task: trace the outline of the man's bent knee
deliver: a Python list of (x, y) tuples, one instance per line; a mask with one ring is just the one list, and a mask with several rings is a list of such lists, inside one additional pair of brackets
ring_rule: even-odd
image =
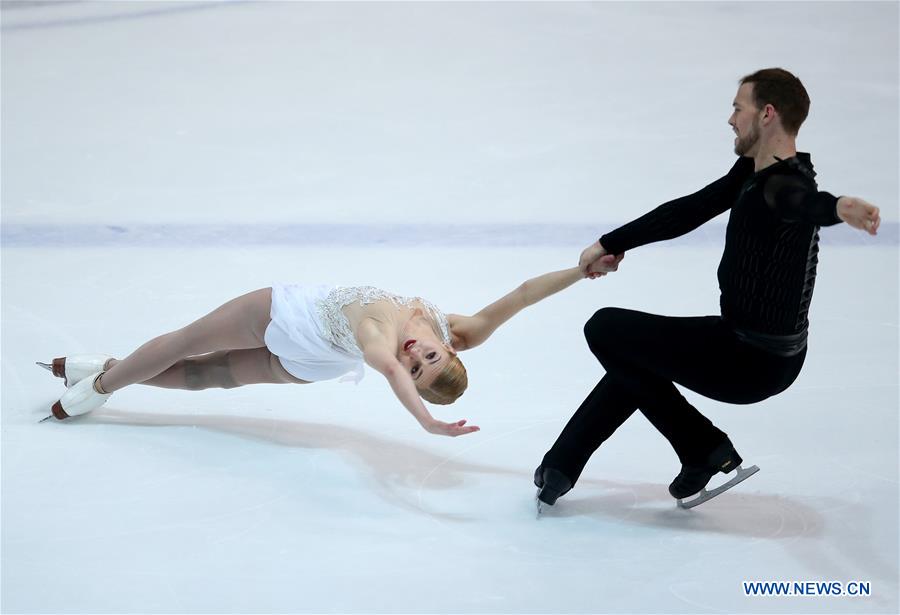
[(599, 310), (585, 323), (584, 330), (584, 334), (589, 347), (594, 354), (599, 357), (604, 353), (609, 346), (608, 342), (613, 339), (617, 327), (622, 326), (618, 316), (621, 311), (619, 308), (606, 307)]

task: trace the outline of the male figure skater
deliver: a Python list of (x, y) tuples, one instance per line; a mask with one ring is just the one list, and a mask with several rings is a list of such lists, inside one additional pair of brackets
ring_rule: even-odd
[(809, 98), (803, 84), (787, 70), (772, 68), (758, 71), (741, 79), (729, 123), (736, 134), (734, 151), (739, 157), (727, 174), (696, 193), (666, 203), (604, 236), (583, 251), (579, 263), (585, 273), (597, 275), (614, 270), (626, 251), (649, 243), (678, 237), (730, 209), (724, 251), (718, 270), (721, 316), (669, 317), (616, 308), (601, 308), (585, 325), (586, 342), (607, 372), (567, 424), (534, 473), (539, 501), (551, 505), (575, 484), (591, 454), (638, 408), (673, 446), (683, 467), (668, 488), (678, 502), (703, 490), (716, 472), (730, 473), (743, 462), (730, 440), (680, 394), (674, 382), (709, 398), (736, 404), (753, 404), (785, 390), (798, 376), (806, 354), (809, 309), (816, 273), (819, 227), (845, 222), (874, 236), (880, 223), (879, 209), (861, 199), (818, 191), (809, 154), (796, 152), (795, 139), (809, 109)]

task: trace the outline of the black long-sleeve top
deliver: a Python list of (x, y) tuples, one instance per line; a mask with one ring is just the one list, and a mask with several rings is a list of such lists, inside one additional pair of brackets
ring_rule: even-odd
[(641, 217), (601, 237), (600, 242), (607, 252), (618, 254), (645, 244), (681, 236), (727, 210), (731, 210), (727, 227), (724, 251), (718, 270), (721, 316), (746, 340), (780, 354), (795, 354), (805, 347), (809, 308), (816, 274), (819, 227), (840, 223), (836, 210), (837, 197), (818, 190), (809, 153), (799, 153), (755, 173), (753, 158), (739, 158), (727, 174), (694, 194), (667, 202)]

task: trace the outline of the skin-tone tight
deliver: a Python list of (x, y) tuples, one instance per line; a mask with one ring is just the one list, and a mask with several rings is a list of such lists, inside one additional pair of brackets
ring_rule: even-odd
[(264, 333), (270, 321), (271, 288), (264, 288), (238, 297), (226, 303), (200, 319), (182, 328), (155, 338), (144, 344), (123, 360), (111, 359), (99, 384), (110, 393), (129, 385), (139, 383), (157, 387), (194, 390), (210, 388), (232, 388), (249, 384), (266, 383), (304, 383), (288, 373), (264, 344)]

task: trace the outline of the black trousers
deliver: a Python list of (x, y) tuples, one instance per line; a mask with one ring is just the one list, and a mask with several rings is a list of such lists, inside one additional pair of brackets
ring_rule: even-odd
[(798, 377), (807, 349), (794, 356), (784, 357), (760, 349), (740, 340), (721, 317), (669, 317), (616, 308), (600, 309), (586, 324), (584, 331), (590, 349), (606, 370), (606, 374), (576, 411), (550, 450), (545, 455), (541, 465), (559, 470), (575, 483), (591, 455), (637, 408), (668, 439), (683, 464), (704, 464), (707, 456), (726, 438), (726, 434), (717, 428), (682, 396), (673, 383), (677, 383), (706, 397), (734, 404), (753, 404), (785, 390)]

